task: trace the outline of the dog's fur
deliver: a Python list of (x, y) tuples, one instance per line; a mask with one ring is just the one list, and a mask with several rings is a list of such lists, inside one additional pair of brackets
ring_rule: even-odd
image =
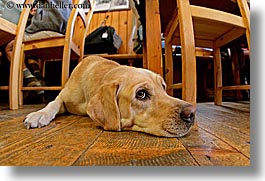
[(79, 115), (89, 115), (91, 119), (95, 121), (106, 130), (112, 130), (116, 131), (127, 130), (139, 131), (159, 136), (170, 137), (179, 137), (188, 133), (193, 125), (194, 121), (195, 108), (185, 101), (171, 97), (165, 92), (166, 86), (164, 80), (158, 75), (150, 71), (145, 69), (123, 66), (115, 62), (96, 56), (89, 56), (81, 61), (74, 70), (71, 76), (65, 86), (55, 100), (51, 102), (44, 108), (36, 112), (31, 113), (27, 115), (24, 124), (26, 128), (42, 127), (47, 125), (54, 119), (57, 114), (67, 112)]

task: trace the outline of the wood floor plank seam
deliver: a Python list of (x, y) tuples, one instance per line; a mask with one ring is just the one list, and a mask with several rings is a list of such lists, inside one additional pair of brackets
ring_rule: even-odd
[[(239, 131), (241, 133), (247, 136), (250, 136), (250, 133), (245, 131), (243, 131), (240, 129), (233, 126), (228, 125), (222, 122), (219, 121), (217, 122), (216, 123), (227, 127), (232, 129), (233, 130)], [(203, 117), (207, 119), (211, 120), (213, 119), (201, 113), (196, 113), (199, 114), (200, 117)]]
[(178, 140), (183, 143), (182, 144), (185, 148), (189, 154), (194, 160), (197, 164), (198, 166), (202, 166), (201, 165), (194, 156), (189, 149), (181, 140), (181, 138)]
[(199, 128), (212, 135), (219, 139), (225, 143), (230, 146), (234, 149), (239, 153), (241, 154), (248, 159), (250, 159), (250, 157), (246, 155), (238, 149), (229, 143), (228, 142), (217, 135), (214, 134), (210, 132), (206, 129), (205, 129), (202, 127), (198, 126)]
[(84, 150), (78, 157), (71, 165), (72, 166), (76, 166), (78, 165), (74, 165), (78, 162), (79, 159), (83, 157), (86, 152), (97, 142), (95, 141), (99, 139), (98, 138), (102, 135), (104, 131), (102, 130), (94, 139), (91, 143), (92, 144), (87, 145), (87, 148), (85, 149)]
[(248, 114), (249, 112), (248, 107), (249, 109), (249, 105), (246, 109), (247, 110), (238, 110), (240, 109), (230, 107), (225, 105), (219, 106), (215, 106), (212, 104), (201, 104), (200, 107), (204, 107), (206, 109), (210, 109), (219, 111), (228, 113), (233, 114), (239, 114), (237, 113), (243, 114), (247, 113)]

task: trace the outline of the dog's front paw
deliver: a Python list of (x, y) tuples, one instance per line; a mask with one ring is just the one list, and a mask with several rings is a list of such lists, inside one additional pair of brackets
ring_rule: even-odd
[(33, 112), (29, 114), (28, 114), (25, 119), (24, 121), (24, 125), (27, 129), (34, 128), (38, 128), (36, 127), (40, 128), (49, 124), (52, 119), (49, 114), (50, 113), (42, 112)]

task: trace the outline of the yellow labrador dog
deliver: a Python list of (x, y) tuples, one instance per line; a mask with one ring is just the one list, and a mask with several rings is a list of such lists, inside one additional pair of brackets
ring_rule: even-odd
[(105, 130), (121, 131), (122, 130), (130, 130), (143, 132), (159, 136), (170, 137), (180, 137), (187, 134), (191, 129), (194, 123), (195, 113), (195, 108), (188, 103), (179, 99), (171, 97), (165, 91), (166, 87), (165, 83), (160, 76), (150, 71), (145, 69), (123, 66), (113, 61), (97, 56), (89, 56), (81, 61), (74, 70), (65, 86), (55, 100), (51, 102), (44, 108), (36, 112), (33, 112), (27, 115), (24, 124), (27, 129), (46, 126), (54, 119), (57, 114), (67, 112), (79, 115), (88, 115)]

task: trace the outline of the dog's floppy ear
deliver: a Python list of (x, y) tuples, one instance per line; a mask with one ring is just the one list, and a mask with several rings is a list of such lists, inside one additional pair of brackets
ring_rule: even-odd
[(105, 130), (108, 130), (121, 131), (120, 120), (120, 114), (119, 109), (117, 103), (117, 94), (119, 86), (120, 85), (116, 82), (112, 82), (112, 83), (105, 84), (100, 87), (99, 90), (96, 95), (93, 96), (90, 100), (87, 106), (87, 112), (91, 119), (98, 122)]

